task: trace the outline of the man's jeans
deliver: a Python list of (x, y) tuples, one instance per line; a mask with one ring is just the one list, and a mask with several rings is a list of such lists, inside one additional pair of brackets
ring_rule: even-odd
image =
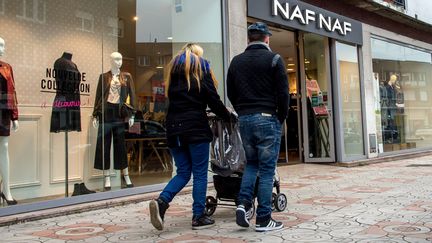
[(275, 172), (276, 165), (280, 148), (281, 136), (281, 125), (275, 116), (269, 116), (265, 114), (258, 113), (256, 114), (245, 115), (239, 117), (240, 132), (247, 159), (247, 162), (243, 176), (240, 192), (238, 198), (238, 202), (250, 208), (253, 197), (257, 176), (259, 176), (257, 196), (258, 201), (257, 214), (257, 221), (261, 222), (265, 221), (271, 217), (272, 207), (272, 201), (273, 179)]
[(191, 172), (193, 175), (193, 190), (192, 194), (193, 198), (193, 217), (200, 217), (205, 211), (205, 202), (208, 179), (209, 148), (209, 143), (200, 143), (198, 144), (188, 144), (178, 147), (170, 148), (171, 153), (174, 158), (176, 167), (177, 167), (176, 176), (170, 180), (168, 184), (160, 195), (161, 199), (168, 203), (172, 201), (175, 195), (182, 190), (189, 181), (191, 177)]

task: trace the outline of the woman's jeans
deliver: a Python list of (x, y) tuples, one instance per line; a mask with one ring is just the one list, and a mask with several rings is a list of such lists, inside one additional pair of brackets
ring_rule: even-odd
[(275, 116), (259, 113), (254, 114), (239, 116), (240, 133), (242, 138), (243, 146), (245, 150), (247, 162), (242, 179), (242, 183), (238, 198), (238, 202), (249, 208), (253, 198), (257, 176), (259, 176), (257, 196), (258, 201), (257, 214), (257, 221), (261, 222), (267, 220), (271, 217), (272, 207), (272, 201), (273, 181), (280, 147), (281, 137), (281, 125)]
[(177, 167), (176, 176), (172, 178), (159, 197), (166, 202), (169, 203), (173, 200), (174, 196), (184, 188), (191, 178), (191, 174), (193, 174), (193, 217), (200, 217), (205, 211), (205, 201), (207, 189), (208, 177), (209, 149), (209, 143), (200, 143), (198, 144), (187, 144), (177, 147), (170, 148), (171, 153), (174, 158), (176, 167)]

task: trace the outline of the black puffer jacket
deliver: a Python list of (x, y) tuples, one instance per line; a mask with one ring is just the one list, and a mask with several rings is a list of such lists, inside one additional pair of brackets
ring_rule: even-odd
[(169, 97), (169, 104), (168, 113), (166, 119), (166, 124), (168, 144), (171, 147), (181, 146), (183, 144), (189, 144), (207, 142), (211, 142), (213, 137), (208, 121), (206, 111), (207, 106), (218, 116), (226, 121), (230, 121), (230, 114), (220, 99), (209, 71), (209, 63), (202, 58), (201, 61), (204, 71), (203, 79), (200, 81), (201, 89), (199, 90), (196, 79), (195, 80), (191, 74), (190, 78), (191, 86), (189, 92), (186, 78), (184, 73), (184, 69), (178, 70), (174, 70), (171, 76), (168, 95)]
[(276, 54), (268, 49), (264, 44), (253, 44), (248, 46), (244, 53), (238, 55), (232, 60), (228, 71), (227, 84), (227, 94), (236, 111), (240, 116), (255, 113), (268, 113), (277, 115), (279, 120), (282, 122), (286, 119), (289, 105), (288, 82), (288, 78), (286, 72), (285, 65), (282, 58), (278, 58), (274, 66), (273, 63)]

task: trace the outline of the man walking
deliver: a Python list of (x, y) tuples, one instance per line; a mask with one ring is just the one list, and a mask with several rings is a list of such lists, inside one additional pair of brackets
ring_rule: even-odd
[(258, 22), (248, 26), (248, 36), (249, 44), (244, 53), (234, 57), (229, 67), (227, 81), (227, 95), (239, 116), (240, 131), (246, 155), (247, 161), (238, 198), (238, 205), (236, 211), (236, 223), (243, 227), (249, 227), (247, 211), (251, 208), (256, 181), (259, 175), (257, 196), (258, 202), (256, 222), (256, 231), (261, 232), (275, 230), (283, 228), (283, 224), (272, 219), (272, 201), (273, 179), (280, 147), (281, 133), (281, 125), (287, 116), (288, 106), (288, 82), (285, 65), (282, 59), (278, 54), (274, 54), (269, 47), (269, 40), (271, 33), (266, 23)]

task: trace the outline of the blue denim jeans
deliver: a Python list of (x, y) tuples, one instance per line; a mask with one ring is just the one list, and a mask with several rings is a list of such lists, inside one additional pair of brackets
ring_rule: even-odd
[(209, 149), (209, 143), (201, 143), (197, 144), (185, 144), (179, 147), (169, 148), (174, 159), (177, 168), (176, 172), (176, 176), (172, 178), (159, 197), (166, 202), (170, 203), (178, 192), (180, 192), (190, 180), (192, 173), (193, 175), (193, 190), (192, 194), (193, 198), (193, 217), (200, 217), (205, 211), (205, 201), (207, 189), (208, 177)]
[(239, 119), (240, 131), (246, 155), (247, 162), (242, 179), (241, 187), (238, 198), (238, 202), (248, 207), (251, 205), (253, 198), (257, 176), (259, 176), (257, 196), (258, 203), (257, 212), (257, 221), (261, 222), (266, 220), (271, 217), (272, 205), (273, 178), (274, 176), (280, 147), (281, 137), (281, 125), (275, 116), (266, 116), (259, 113), (240, 116)]

